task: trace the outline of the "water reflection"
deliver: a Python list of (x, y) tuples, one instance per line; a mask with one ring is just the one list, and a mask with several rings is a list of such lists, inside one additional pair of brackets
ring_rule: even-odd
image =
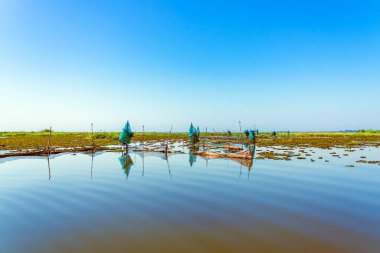
[(142, 165), (143, 169), (142, 171), (142, 175), (144, 178), (145, 166), (145, 155), (143, 151), (141, 155), (142, 155)]
[(47, 156), (48, 170), (48, 175), (49, 181), (51, 179), (51, 175), (50, 160), (50, 156), (49, 158), (50, 155)]
[(119, 157), (119, 161), (126, 176), (126, 180), (128, 178), (130, 171), (131, 168), (133, 164), (133, 162), (129, 154), (130, 153), (126, 153)]
[(91, 156), (91, 160), (90, 175), (91, 180), (93, 179), (93, 175), (94, 163), (94, 159), (95, 157), (100, 155), (104, 153), (104, 151), (99, 151), (97, 152), (93, 150), (92, 149), (91, 153), (88, 153), (86, 154)]
[[(380, 172), (378, 165), (360, 164), (353, 168), (346, 168), (342, 159), (356, 161), (356, 157), (337, 158), (335, 163), (313, 163), (296, 159), (292, 162), (282, 161), (235, 159), (198, 157), (198, 164), (194, 164), (195, 169), (189, 168), (189, 154), (171, 154), (144, 152), (124, 154), (109, 152), (103, 154), (98, 152), (90, 154), (63, 155), (58, 160), (56, 155), (8, 162), (0, 165), (0, 236), (1, 252), (120, 252), (127, 246), (134, 251), (182, 252), (186, 251), (207, 252), (294, 252), (302, 248), (309, 252), (377, 252), (380, 246), (379, 225)], [(255, 165), (255, 180), (238, 180), (246, 177)], [(102, 180), (88, 181), (88, 166), (94, 177)], [(329, 149), (312, 155), (316, 157), (329, 154)], [(147, 165), (149, 176), (143, 178), (144, 172)], [(173, 183), (168, 181), (168, 173), (173, 175)], [(48, 168), (48, 176), (52, 181), (46, 180), (46, 164)], [(375, 160), (379, 153), (367, 153), (368, 157), (373, 154)], [(260, 152), (247, 145), (245, 149)], [(129, 178), (128, 183), (124, 179), (124, 174)], [(229, 169), (224, 168), (229, 162)]]
[(189, 163), (192, 168), (193, 165), (196, 161), (196, 157), (191, 151), (189, 154)]
[(195, 163), (197, 158), (195, 154), (195, 153), (199, 151), (199, 147), (192, 145), (194, 146), (190, 147), (189, 152), (189, 163), (191, 167), (192, 167), (194, 163)]
[(133, 152), (140, 157), (141, 157), (143, 167), (142, 176), (144, 176), (145, 170), (145, 157), (147, 156), (154, 157), (158, 157), (166, 161), (167, 163), (168, 172), (170, 176), (171, 180), (172, 179), (172, 175), (169, 161), (169, 157), (173, 155), (172, 153), (160, 152), (150, 152), (141, 151), (137, 152)]
[(94, 152), (92, 152), (91, 157), (91, 181), (93, 177), (93, 164), (94, 156)]
[(170, 166), (168, 157), (168, 153), (165, 153), (165, 157), (167, 162), (168, 171), (170, 176), (171, 181), (172, 180), (172, 176)]
[[(129, 176), (131, 168), (136, 162), (136, 156), (140, 156), (142, 163), (142, 174), (143, 178), (145, 174), (145, 157), (156, 157), (160, 158), (166, 162), (166, 165), (171, 181), (173, 176), (172, 174), (170, 162), (169, 158), (174, 155), (177, 155), (172, 153), (140, 151), (136, 152), (123, 153), (118, 159), (121, 166), (127, 179)], [(248, 173), (247, 172), (248, 179), (254, 162), (256, 146), (245, 145), (243, 149), (249, 149), (253, 155), (253, 159), (226, 158), (220, 158), (200, 157), (205, 160), (205, 168), (208, 168), (210, 160), (227, 160), (227, 169), (229, 166), (230, 160), (240, 164), (239, 178), (242, 174), (242, 168), (246, 166)], [(191, 167), (196, 163), (198, 154), (196, 154), (199, 150), (199, 148), (194, 146), (189, 150), (188, 157), (188, 161)], [(91, 156), (90, 175), (91, 180), (93, 180), (94, 172), (94, 163), (95, 157), (104, 153), (105, 152), (93, 152), (85, 154)], [(48, 174), (48, 178), (50, 181), (52, 177), (50, 160), (55, 158), (55, 156), (51, 157), (49, 154), (46, 158), (47, 160)], [(133, 153), (135, 155), (134, 162), (131, 156)]]
[[(240, 164), (240, 169), (239, 178), (242, 174), (242, 168), (245, 167), (247, 168), (247, 176), (249, 179), (252, 166), (254, 161), (256, 149), (256, 144), (250, 145), (252, 144), (244, 144), (243, 148), (250, 151), (252, 155), (252, 159), (234, 158), (229, 157), (227, 158), (216, 158), (202, 157), (206, 162), (205, 167), (208, 168), (209, 160), (227, 160), (227, 169), (231, 160)], [(169, 176), (172, 181), (172, 173), (170, 164), (169, 159), (170, 156), (175, 155), (174, 153), (160, 152), (139, 151), (137, 152), (133, 152), (135, 155), (140, 157), (142, 161), (142, 177), (145, 173), (145, 157), (158, 157), (166, 161)], [(121, 165), (127, 176), (128, 177), (130, 169), (133, 164), (133, 162), (128, 153), (124, 153), (119, 159)], [(194, 145), (189, 148), (188, 153), (189, 157), (188, 160), (191, 168), (196, 163), (197, 159), (197, 154), (200, 150), (199, 146)]]
[[(124, 152), (118, 159), (121, 166), (127, 179), (129, 175), (132, 166), (136, 161), (136, 156), (140, 156), (142, 163), (142, 176), (146, 175), (145, 174), (145, 157), (158, 157), (166, 161), (166, 164), (170, 178), (172, 179), (172, 174), (170, 162), (168, 158), (176, 153), (156, 152), (150, 152), (144, 151), (134, 152)], [(242, 167), (246, 167), (248, 172), (248, 179), (254, 161), (256, 149), (256, 145), (244, 144), (243, 147), (245, 150), (249, 150), (252, 154), (253, 159), (227, 158), (218, 158), (202, 157), (205, 161), (205, 167), (208, 168), (209, 160), (227, 160), (227, 169), (231, 160), (236, 162), (240, 164), (240, 169), (239, 178), (242, 174)], [(200, 147), (196, 146), (189, 147), (188, 154), (189, 156), (188, 161), (191, 168), (196, 163), (197, 159), (197, 154), (200, 150)], [(105, 152), (96, 152), (92, 151), (92, 152), (85, 154), (91, 156), (90, 175), (92, 181), (94, 174), (94, 163), (95, 157), (104, 153)], [(50, 162), (51, 158), (55, 158), (56, 156), (51, 157), (48, 154), (47, 159), (48, 174), (48, 178), (50, 181), (52, 177), (51, 172), (51, 166)], [(134, 162), (131, 157), (132, 153), (135, 155)]]

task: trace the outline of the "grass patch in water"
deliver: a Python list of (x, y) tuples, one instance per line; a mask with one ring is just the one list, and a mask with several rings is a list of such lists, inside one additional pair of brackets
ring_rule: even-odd
[[(272, 137), (271, 133), (260, 133), (255, 140), (258, 147), (280, 146), (293, 148), (300, 147), (304, 149), (313, 147), (320, 148), (345, 147), (348, 152), (353, 147), (373, 146), (377, 147), (380, 146), (380, 131), (372, 131), (370, 132), (340, 133), (291, 133), (290, 135), (286, 133), (278, 133), (276, 137)], [(91, 132), (52, 132), (51, 142), (51, 146), (68, 148), (74, 147), (99, 146), (114, 145), (118, 144), (119, 132), (94, 132), (93, 138)], [(12, 150), (35, 149), (46, 148), (49, 136), (49, 131), (44, 130), (37, 132), (0, 132), (0, 150)], [(134, 142), (143, 141), (184, 140), (188, 140), (188, 133), (182, 132), (169, 133), (159, 132), (136, 132), (133, 138)], [(241, 133), (234, 133), (230, 136), (224, 132), (213, 132), (211, 133), (201, 133), (201, 143), (206, 137), (208, 142), (221, 143), (229, 143), (234, 144), (251, 142)]]

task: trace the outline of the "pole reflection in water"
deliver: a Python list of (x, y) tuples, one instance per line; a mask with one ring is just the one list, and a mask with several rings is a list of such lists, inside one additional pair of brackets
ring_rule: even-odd
[(92, 152), (91, 157), (91, 181), (93, 177), (93, 164), (94, 156), (94, 152)]
[(165, 159), (167, 162), (168, 169), (171, 180), (172, 180), (172, 176), (171, 172), (170, 167), (168, 156), (167, 152), (166, 154), (165, 152)]
[(101, 151), (97, 151), (97, 152), (93, 150), (92, 149), (91, 153), (86, 154), (86, 155), (90, 155), (91, 157), (91, 161), (90, 176), (91, 180), (93, 179), (93, 175), (94, 163), (94, 159), (95, 157), (100, 155), (104, 153)]
[(156, 152), (152, 152), (138, 151), (140, 152), (135, 152), (135, 154), (141, 157), (142, 161), (143, 168), (142, 175), (143, 176), (144, 176), (145, 170), (145, 156), (158, 157), (166, 161), (167, 163), (168, 172), (170, 176), (171, 180), (172, 179), (172, 175), (169, 161), (169, 157), (173, 154), (169, 153)]
[(49, 155), (47, 156), (48, 170), (48, 175), (49, 181), (51, 179), (51, 175), (50, 160)]
[(145, 165), (145, 156), (143, 151), (142, 153), (142, 167), (143, 165), (142, 176), (144, 177), (145, 168), (144, 163)]

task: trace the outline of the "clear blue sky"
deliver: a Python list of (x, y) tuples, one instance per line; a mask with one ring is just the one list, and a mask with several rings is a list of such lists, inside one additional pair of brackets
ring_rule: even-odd
[(92, 121), (96, 130), (119, 131), (128, 118), (133, 128), (138, 131), (143, 123), (147, 131), (168, 131), (172, 123), (175, 131), (186, 131), (191, 121), (202, 128), (207, 125), (209, 129), (224, 130), (237, 130), (240, 119), (244, 128), (256, 126), (263, 130), (332, 130), (369, 128), (380, 129), (380, 1), (252, 1), (174, 1), (144, 0), (126, 1), (0, 0), (0, 130), (41, 130), (52, 125), (55, 130), (76, 131), (88, 131)]

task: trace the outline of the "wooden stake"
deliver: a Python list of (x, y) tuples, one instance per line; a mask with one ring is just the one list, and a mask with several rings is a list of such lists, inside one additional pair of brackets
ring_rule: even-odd
[(142, 125), (143, 132), (142, 145), (143, 150), (144, 148), (144, 141), (145, 137), (144, 139), (145, 135), (144, 125)]
[(49, 131), (48, 146), (48, 157), (50, 155), (50, 151), (51, 139), (51, 134), (52, 128), (51, 125)]
[[(169, 136), (168, 135), (166, 142), (165, 153), (167, 157), (168, 154), (168, 140)], [(171, 126), (171, 130), (170, 128), (169, 134), (171, 134), (172, 130), (173, 124)]]
[(91, 123), (92, 139), (92, 146), (94, 150), (94, 144), (93, 131), (93, 123)]
[(205, 147), (207, 139), (207, 125), (205, 128), (205, 134), (204, 141), (204, 145), (203, 149), (205, 150)]
[(241, 138), (241, 130), (242, 132), (241, 127), (241, 121), (240, 120), (238, 121), (240, 130), (239, 134), (239, 138)]

